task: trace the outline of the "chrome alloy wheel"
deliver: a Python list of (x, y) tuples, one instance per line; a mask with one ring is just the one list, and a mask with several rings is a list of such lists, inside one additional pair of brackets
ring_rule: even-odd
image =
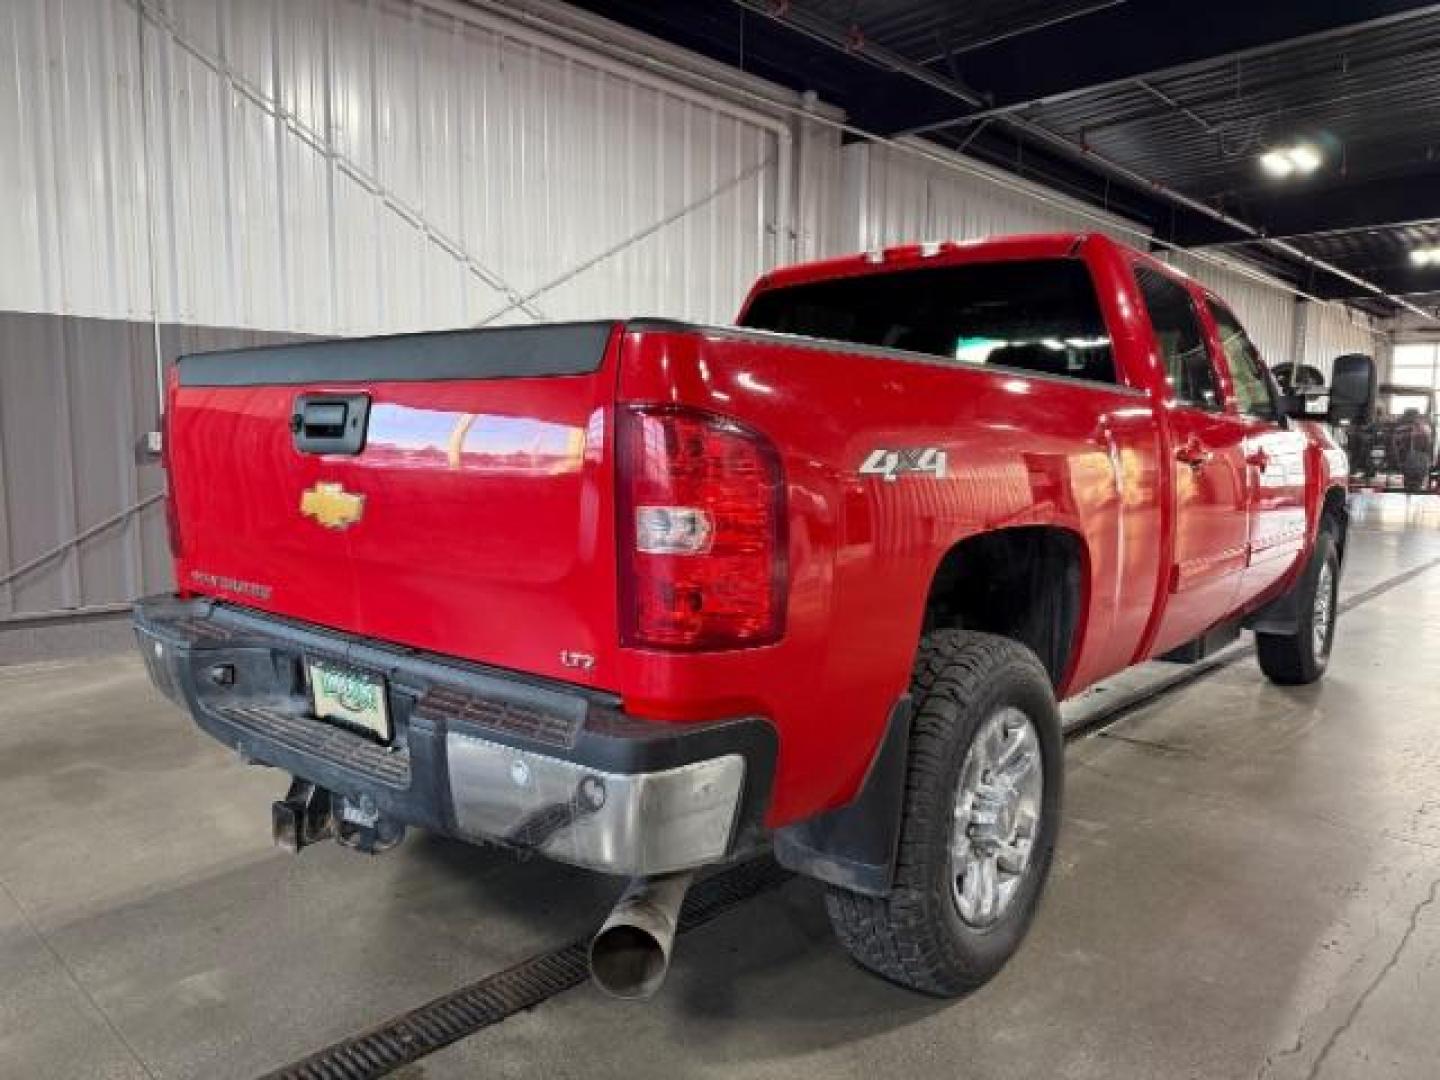
[(1010, 705), (990, 715), (977, 729), (962, 766), (955, 804), (950, 859), (952, 891), (961, 919), (971, 927), (984, 928), (994, 924), (1007, 910), (1021, 886), (1039, 835), (1044, 781), (1040, 743), (1033, 722), (1025, 713)]
[(1335, 614), (1336, 583), (1329, 560), (1322, 563), (1317, 579), (1312, 619), (1313, 648), (1316, 657), (1323, 659), (1329, 651), (1332, 622)]

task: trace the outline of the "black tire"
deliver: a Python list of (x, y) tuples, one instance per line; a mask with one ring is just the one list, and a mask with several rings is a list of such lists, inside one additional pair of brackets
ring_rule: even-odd
[[(1338, 599), (1339, 567), (1338, 549), (1332, 533), (1322, 530), (1318, 536), (1310, 562), (1297, 585), (1299, 617), (1296, 633), (1290, 634), (1256, 633), (1257, 654), (1261, 669), (1272, 682), (1283, 685), (1302, 685), (1314, 682), (1322, 676), (1328, 664), (1334, 638)], [(1317, 645), (1315, 629), (1319, 583), (1328, 579), (1329, 614), (1322, 642)]]
[[(1037, 657), (1026, 647), (1003, 637), (952, 630), (930, 632), (921, 643), (911, 683), (914, 706), (895, 881), (889, 897), (876, 898), (829, 886), (825, 904), (839, 940), (858, 963), (892, 982), (935, 996), (949, 997), (971, 992), (996, 974), (1018, 949), (1032, 921), (1052, 859), (1059, 823), (1063, 769), (1063, 750), (1058, 712), (1049, 677)], [(1043, 788), (1029, 861), (998, 919), (981, 929), (963, 921), (954, 891), (950, 854), (956, 795), (966, 754), (981, 723), (1009, 705), (1021, 711), (1031, 722), (1039, 745)]]

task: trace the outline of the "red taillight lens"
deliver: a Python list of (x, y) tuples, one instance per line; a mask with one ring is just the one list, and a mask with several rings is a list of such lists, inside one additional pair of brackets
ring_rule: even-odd
[(784, 485), (778, 454), (765, 438), (731, 420), (691, 410), (656, 407), (622, 410), (619, 419), (622, 640), (625, 645), (682, 650), (740, 648), (772, 643), (783, 633), (786, 572)]

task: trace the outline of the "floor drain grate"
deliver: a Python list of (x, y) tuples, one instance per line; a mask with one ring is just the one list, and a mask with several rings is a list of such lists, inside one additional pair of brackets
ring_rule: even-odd
[[(384, 1075), (585, 982), (587, 977), (588, 938), (544, 953), (435, 1000), (368, 1031), (346, 1039), (269, 1074), (264, 1080), (363, 1080)], [(691, 891), (681, 912), (680, 932), (690, 931), (761, 893), (785, 883), (792, 875), (768, 857), (749, 861), (698, 883)]]

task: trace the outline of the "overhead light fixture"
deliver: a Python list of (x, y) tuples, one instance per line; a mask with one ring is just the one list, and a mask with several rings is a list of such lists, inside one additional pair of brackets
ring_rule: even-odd
[(1295, 174), (1305, 175), (1313, 172), (1324, 162), (1321, 153), (1315, 146), (1307, 143), (1301, 143), (1293, 146), (1274, 148), (1263, 153), (1259, 159), (1262, 168), (1269, 174), (1276, 177), (1285, 177)]
[(1294, 170), (1294, 166), (1289, 157), (1281, 151), (1269, 151), (1261, 155), (1260, 162), (1263, 169), (1272, 176), (1281, 177), (1290, 175)]
[(1289, 156), (1298, 171), (1303, 174), (1314, 172), (1321, 164), (1322, 158), (1318, 149), (1308, 144), (1299, 144), (1289, 150)]
[(1440, 266), (1440, 246), (1432, 247), (1411, 249), (1410, 258), (1413, 264), (1420, 267), (1432, 265)]

